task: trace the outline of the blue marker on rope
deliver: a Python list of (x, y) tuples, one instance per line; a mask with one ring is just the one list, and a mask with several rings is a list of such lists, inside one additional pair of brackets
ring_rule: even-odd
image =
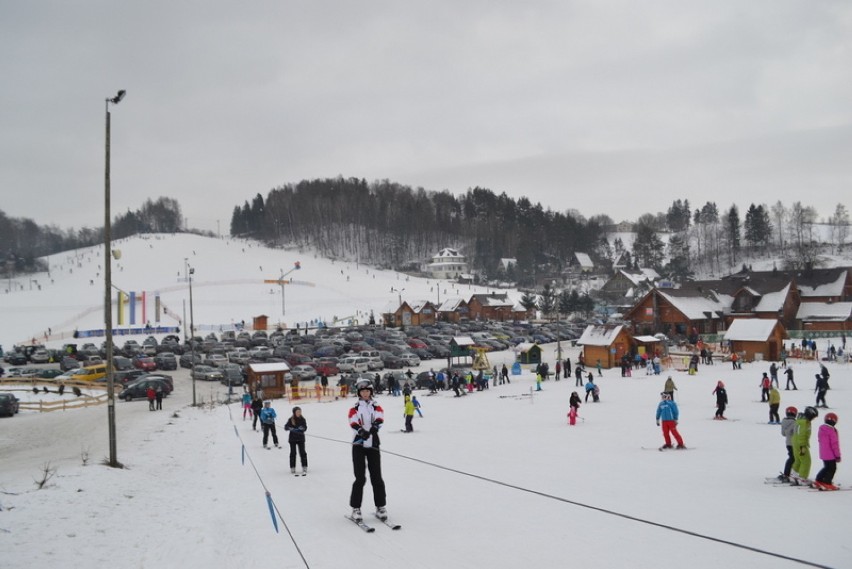
[(276, 533), (280, 533), (279, 532), (277, 521), (275, 514), (270, 492), (266, 491), (266, 496), (270, 513), (272, 520)]

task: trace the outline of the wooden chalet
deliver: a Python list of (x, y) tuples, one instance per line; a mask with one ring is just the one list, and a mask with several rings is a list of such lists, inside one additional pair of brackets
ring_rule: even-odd
[(631, 353), (632, 345), (632, 337), (627, 327), (622, 325), (610, 326), (598, 326), (590, 325), (584, 331), (577, 343), (583, 347), (583, 358), (587, 367), (594, 367), (599, 359), (603, 368), (607, 369), (618, 366), (622, 357)]
[(445, 299), (436, 309), (436, 316), (438, 321), (458, 323), (463, 318), (469, 318), (469, 310), (467, 302), (462, 298), (455, 297)]
[(401, 305), (392, 312), (386, 315), (386, 323), (391, 326), (417, 326), (434, 324), (436, 321), (436, 310), (434, 304), (429, 301), (414, 301), (410, 303), (404, 300)]
[(852, 302), (807, 302), (800, 305), (796, 317), (797, 329), (808, 331), (840, 331), (846, 333), (852, 330)]
[(642, 269), (639, 273), (631, 272), (622, 269), (615, 272), (600, 289), (599, 293), (611, 299), (636, 298), (646, 293), (655, 286), (655, 282), (660, 279), (659, 274), (652, 269)]
[(523, 364), (537, 364), (542, 362), (542, 348), (536, 343), (519, 343), (514, 349), (517, 361)]
[(650, 291), (635, 305), (624, 314), (624, 321), (630, 323), (635, 334), (650, 335), (662, 333), (668, 336), (691, 336), (695, 334), (712, 334), (724, 329), (725, 322), (724, 318), (730, 307), (730, 297), (725, 298), (710, 291), (703, 291), (687, 289), (663, 289), (655, 288)]
[(763, 360), (768, 361), (778, 361), (783, 343), (787, 335), (783, 324), (778, 320), (755, 318), (734, 319), (723, 336), (730, 346), (731, 351), (742, 354), (747, 361)]
[(473, 320), (483, 320), (506, 321), (512, 320), (514, 304), (505, 293), (501, 294), (492, 293), (494, 294), (474, 294), (467, 303), (469, 311), (469, 317)]

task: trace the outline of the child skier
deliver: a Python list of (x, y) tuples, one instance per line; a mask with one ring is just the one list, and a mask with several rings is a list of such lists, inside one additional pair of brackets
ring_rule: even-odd
[(251, 395), (248, 391), (244, 391), (241, 398), (243, 410), (243, 421), (247, 420), (245, 419), (247, 414), (250, 418), (253, 414), (252, 407), (252, 399)]
[(802, 483), (808, 483), (808, 476), (810, 472), (811, 464), (810, 450), (809, 445), (811, 433), (811, 422), (818, 416), (818, 412), (815, 407), (809, 406), (796, 418), (796, 432), (793, 439), (794, 462), (791, 469), (796, 472), (796, 476), (792, 476), (794, 485), (798, 485)]
[(724, 383), (720, 380), (713, 392), (716, 397), (716, 412), (713, 420), (726, 420), (724, 414), (728, 400), (727, 394)]
[(667, 392), (661, 392), (661, 399), (656, 412), (656, 422), (659, 427), (662, 420), (662, 429), (665, 443), (661, 450), (672, 448), (671, 437), (673, 435), (677, 442), (677, 449), (684, 450), (686, 449), (682, 438), (677, 429), (679, 414), (677, 404), (672, 400)]
[(413, 420), (415, 411), (415, 407), (412, 401), (410, 396), (405, 396), (404, 403), (404, 411), (405, 427), (404, 432), (409, 433), (414, 431), (413, 426)]
[(377, 517), (385, 521), (388, 516), (386, 509), (386, 490), (381, 468), (380, 442), (378, 433), (383, 423), (383, 409), (373, 398), (373, 387), (371, 382), (361, 379), (355, 387), (358, 400), (349, 411), (348, 420), (354, 434), (352, 445), (352, 460), (355, 477), (350, 497), (351, 518), (357, 521), (362, 521), (361, 505), (367, 470), (369, 471)]
[(761, 402), (766, 402), (769, 397), (769, 392), (771, 384), (771, 381), (766, 372), (764, 372), (759, 384), (759, 386), (761, 389)]
[(575, 390), (571, 395), (569, 401), (569, 405), (570, 407), (568, 415), (570, 425), (575, 425), (580, 405), (580, 397)]
[(424, 417), (423, 416), (421, 409), (421, 405), (419, 401), (417, 400), (416, 396), (412, 396), (412, 402), (414, 406), (415, 410), (420, 418)]
[(780, 393), (774, 384), (770, 389), (769, 397), (768, 401), (769, 405), (769, 424), (780, 424), (780, 417), (778, 411), (781, 401)]
[(837, 463), (841, 461), (841, 454), (839, 444), (839, 436), (835, 426), (838, 419), (837, 414), (830, 412), (824, 416), (824, 424), (820, 426), (818, 432), (819, 452), (820, 458), (824, 464), (823, 468), (818, 472), (814, 484), (815, 487), (821, 490), (835, 490), (838, 488), (833, 483), (833, 479), (836, 469)]
[(786, 408), (785, 413), (785, 417), (781, 423), (781, 435), (785, 437), (785, 441), (788, 457), (785, 463), (782, 474), (777, 478), (783, 482), (790, 482), (791, 469), (794, 462), (793, 439), (796, 432), (796, 416), (798, 412), (796, 407), (791, 406)]

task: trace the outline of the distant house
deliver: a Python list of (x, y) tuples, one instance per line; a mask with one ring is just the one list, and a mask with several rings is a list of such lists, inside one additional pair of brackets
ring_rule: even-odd
[(514, 304), (505, 293), (501, 294), (476, 294), (471, 296), (467, 303), (469, 311), (469, 315), (471, 319), (484, 320), (507, 321), (513, 319), (513, 312)]
[(807, 302), (800, 305), (796, 317), (800, 329), (810, 331), (822, 330), (847, 332), (852, 331), (852, 302), (835, 302), (831, 303)]
[(594, 272), (595, 266), (591, 258), (587, 253), (575, 252), (572, 257), (569, 263), (569, 267), (575, 272), (584, 273), (589, 273)]
[(577, 341), (577, 345), (583, 346), (583, 356), (586, 366), (594, 367), (599, 359), (602, 367), (608, 369), (616, 366), (623, 356), (631, 353), (632, 338), (628, 329), (624, 325), (610, 326), (597, 326), (591, 325), (586, 328), (581, 336)]
[(399, 326), (417, 326), (434, 324), (436, 320), (436, 313), (435, 306), (429, 301), (403, 301), (402, 304), (392, 313), (394, 325)]
[(600, 288), (600, 293), (607, 295), (612, 298), (623, 298), (627, 297), (636, 298), (644, 294), (649, 290), (654, 287), (656, 281), (660, 279), (660, 275), (653, 269), (642, 269), (638, 272), (629, 271), (621, 269), (616, 271), (604, 285)]
[(278, 362), (274, 363), (250, 363), (247, 367), (247, 380), (249, 392), (256, 393), (258, 389), (262, 390), (264, 399), (282, 398), (287, 396), (288, 382), (291, 380), (289, 372), (290, 368), (286, 362)]
[(724, 335), (725, 339), (730, 345), (732, 351), (744, 353), (745, 359), (751, 361), (758, 360), (775, 361), (779, 360), (780, 352), (783, 342), (787, 335), (785, 329), (779, 320), (751, 318), (734, 319)]
[(456, 279), (469, 272), (466, 257), (460, 253), (457, 249), (449, 248), (444, 248), (432, 257), (431, 262), (424, 266), (424, 270), (434, 278), (441, 279)]
[(624, 315), (624, 320), (631, 323), (634, 333), (648, 335), (662, 333), (671, 336), (694, 336), (698, 334), (713, 334), (725, 328), (725, 315), (730, 309), (731, 297), (716, 294), (712, 291), (701, 292), (687, 289), (663, 289), (655, 288), (650, 291)]
[(517, 266), (517, 258), (500, 258), (500, 266), (503, 270), (507, 270), (513, 266)]

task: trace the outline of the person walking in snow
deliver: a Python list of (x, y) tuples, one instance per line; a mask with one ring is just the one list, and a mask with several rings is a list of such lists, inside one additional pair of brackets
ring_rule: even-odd
[(263, 435), (263, 447), (268, 449), (268, 440), (270, 433), (272, 436), (273, 442), (276, 447), (279, 447), (275, 421), (277, 417), (276, 411), (271, 406), (271, 401), (268, 400), (263, 403), (263, 407), (260, 412), (260, 419)]
[(404, 413), (405, 427), (404, 432), (409, 433), (414, 431), (413, 426), (413, 420), (415, 411), (415, 407), (411, 397), (406, 395), (404, 402)]
[(794, 380), (794, 372), (792, 366), (785, 368), (785, 374), (787, 377), (786, 382), (786, 386), (785, 390), (790, 390), (790, 385), (792, 382), (793, 390), (798, 390)]
[(724, 384), (720, 379), (712, 393), (716, 396), (716, 410), (714, 420), (726, 420), (724, 414), (728, 401), (727, 391)]
[(509, 372), (507, 367), (505, 363), (502, 365), (501, 372), (501, 386), (505, 380), (506, 385), (511, 383), (509, 379)]
[(769, 397), (768, 401), (769, 405), (769, 424), (781, 424), (780, 416), (778, 412), (781, 401), (780, 393), (774, 384), (770, 389)]
[(772, 362), (769, 369), (771, 383), (778, 387), (779, 387), (778, 372), (778, 368), (775, 362)]
[(162, 410), (162, 403), (164, 395), (163, 391), (162, 386), (157, 386), (155, 392), (156, 410)]
[(293, 408), (292, 414), (285, 424), (285, 430), (289, 432), (288, 439), (290, 450), (289, 461), (291, 473), (296, 475), (296, 457), (298, 452), (302, 468), (302, 475), (306, 475), (308, 466), (306, 449), (305, 448), (307, 424), (306, 419), (303, 417), (301, 408), (297, 406)]
[[(815, 388), (816, 398), (815, 407), (821, 407), (828, 408), (825, 397), (828, 389), (828, 381), (825, 375), (816, 374), (816, 383)], [(820, 406), (820, 402), (822, 403)]]
[(572, 372), (571, 371), (571, 362), (570, 358), (566, 357), (564, 362), (563, 369), (563, 378), (566, 379), (570, 377)]
[(841, 453), (839, 443), (839, 435), (836, 428), (838, 417), (834, 412), (828, 412), (824, 418), (824, 424), (820, 426), (818, 432), (819, 454), (824, 465), (822, 469), (817, 473), (814, 484), (818, 489), (825, 490), (834, 490), (838, 488), (833, 484), (833, 480), (836, 470), (837, 465), (841, 460)]
[(243, 421), (245, 421), (247, 413), (250, 417), (252, 414), (252, 409), (251, 405), (252, 401), (251, 395), (248, 391), (244, 391), (241, 397), (241, 401), (243, 409)]
[(597, 373), (598, 377), (602, 377), (602, 364), (600, 359), (597, 359), (596, 365)]
[(671, 376), (669, 376), (665, 382), (663, 391), (669, 394), (669, 399), (673, 401), (674, 399), (674, 393), (677, 389), (676, 385)]
[(808, 406), (797, 416), (796, 423), (796, 432), (793, 439), (794, 462), (791, 469), (796, 473), (798, 480), (794, 477), (794, 484), (798, 485), (802, 481), (806, 481), (809, 475), (811, 466), (810, 448), (811, 426), (812, 421), (818, 417), (818, 410), (814, 407)]
[(580, 404), (580, 398), (576, 391), (573, 391), (569, 399), (569, 414), (568, 412), (569, 424), (573, 426), (576, 424), (576, 420), (578, 416)]
[(768, 400), (771, 381), (766, 372), (764, 372), (762, 377), (759, 383), (759, 387), (761, 388), (761, 402), (765, 402)]
[(787, 450), (788, 456), (781, 475), (777, 478), (783, 482), (789, 482), (792, 466), (795, 460), (793, 446), (793, 438), (797, 429), (796, 422), (796, 418), (798, 411), (796, 407), (790, 406), (785, 409), (785, 417), (781, 423), (781, 433), (785, 438), (785, 445)]
[(149, 411), (155, 411), (155, 405), (156, 393), (153, 386), (149, 386), (146, 391), (146, 396), (149, 403)]
[(672, 444), (671, 437), (673, 436), (677, 443), (677, 449), (683, 450), (687, 448), (677, 428), (679, 417), (679, 411), (676, 403), (672, 400), (667, 392), (661, 392), (661, 400), (657, 407), (656, 414), (656, 423), (659, 427), (662, 421), (662, 430), (665, 443), (661, 449), (668, 449), (672, 448)]
[(583, 375), (583, 370), (578, 364), (575, 369), (575, 387), (582, 387), (583, 385), (582, 377)]
[(253, 430), (257, 430), (257, 424), (259, 420), (261, 412), (263, 408), (263, 402), (260, 396), (255, 396), (252, 402), (251, 406), (253, 413), (253, 419), (252, 424)]
[(382, 477), (379, 431), (384, 421), (383, 409), (373, 398), (373, 388), (369, 382), (359, 381), (356, 385), (358, 400), (348, 413), (349, 424), (354, 433), (354, 439), (352, 443), (352, 460), (355, 479), (352, 486), (349, 504), (352, 509), (351, 517), (356, 520), (362, 520), (361, 506), (363, 497), (363, 489), (366, 483), (366, 472), (369, 471), (376, 513), (380, 519), (387, 520), (385, 483)]

